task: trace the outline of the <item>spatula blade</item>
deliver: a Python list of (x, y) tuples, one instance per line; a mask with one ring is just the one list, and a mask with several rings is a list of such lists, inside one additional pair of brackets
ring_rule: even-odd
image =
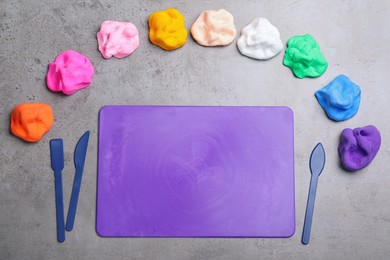
[(61, 139), (54, 139), (50, 140), (50, 148), (51, 162), (51, 166), (54, 171), (55, 172), (59, 172), (63, 170), (64, 166), (64, 157), (63, 144), (63, 140)]
[(310, 157), (310, 170), (312, 175), (314, 175), (319, 176), (323, 170), (325, 163), (326, 158), (324, 149), (321, 143), (318, 143), (314, 149), (313, 150)]

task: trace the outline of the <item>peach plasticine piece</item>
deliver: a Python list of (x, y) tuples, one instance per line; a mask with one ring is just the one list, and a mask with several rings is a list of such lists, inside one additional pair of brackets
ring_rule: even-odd
[(203, 46), (222, 46), (230, 44), (234, 40), (236, 36), (236, 28), (235, 28), (233, 15), (224, 9), (217, 10), (219, 11), (211, 10), (202, 12), (194, 23), (191, 28), (191, 33), (193, 37), (197, 43)]
[(51, 107), (49, 105), (41, 103), (22, 103), (15, 107), (11, 113), (11, 117), (10, 128), (12, 133), (16, 136), (28, 142), (36, 142), (40, 140), (51, 128), (54, 120)]

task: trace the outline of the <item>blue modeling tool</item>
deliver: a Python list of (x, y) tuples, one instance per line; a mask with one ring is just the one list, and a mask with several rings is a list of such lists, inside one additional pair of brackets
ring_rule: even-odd
[(86, 155), (90, 132), (88, 130), (79, 140), (76, 146), (74, 154), (74, 162), (76, 170), (74, 180), (69, 208), (68, 213), (66, 225), (66, 231), (70, 231), (73, 229), (76, 212), (81, 183), (83, 172)]
[(321, 143), (318, 143), (311, 153), (310, 162), (311, 179), (308, 198), (304, 226), (302, 238), (302, 244), (308, 244), (310, 240), (310, 236), (312, 220), (313, 216), (314, 205), (316, 194), (317, 185), (319, 176), (324, 168), (325, 162), (325, 152), (323, 147)]
[(51, 166), (54, 171), (55, 179), (55, 192), (56, 208), (57, 230), (57, 240), (61, 243), (65, 241), (64, 215), (63, 201), (62, 182), (62, 178), (61, 173), (64, 166), (64, 162), (63, 139), (51, 139), (50, 142)]

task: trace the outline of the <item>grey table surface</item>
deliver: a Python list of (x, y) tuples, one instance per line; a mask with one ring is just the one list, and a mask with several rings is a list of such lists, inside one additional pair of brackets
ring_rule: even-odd
[[(0, 0), (0, 259), (390, 259), (390, 190), (389, 139), (390, 83), (388, 43), (390, 39), (390, 2), (359, 0), (302, 1), (209, 0), (203, 1), (145, 0), (131, 1), (113, 0), (57, 1)], [(95, 211), (96, 203), (98, 111), (103, 105), (234, 105), (289, 106), (295, 113), (295, 176), (296, 198), (296, 234), (288, 239), (249, 239), (111, 238), (98, 237), (95, 230)], [(266, 17), (279, 29), (284, 43), (292, 36), (310, 33), (319, 42), (322, 51), (329, 63), (329, 68), (321, 77), (313, 79), (296, 79), (288, 68), (282, 65), (283, 53), (268, 61), (256, 61), (240, 55), (234, 43), (225, 47), (206, 48), (198, 45), (189, 37), (185, 46), (172, 52), (165, 51), (149, 43), (147, 19), (151, 12), (175, 6), (185, 16), (188, 29), (202, 10), (225, 8), (233, 13), (238, 31), (256, 17)], [(62, 137), (65, 144), (65, 167), (63, 174), (65, 213), (68, 206), (73, 178), (73, 150), (78, 139), (88, 129), (91, 134), (74, 230), (67, 234), (67, 240), (61, 245), (56, 240), (56, 228), (53, 173), (50, 167), (49, 139)], [(79, 51), (91, 59), (96, 72), (91, 86), (71, 96), (50, 92), (46, 87), (45, 80), (48, 64), (62, 51), (69, 49)], [(376, 125), (382, 134), (381, 150), (370, 166), (356, 173), (345, 172), (340, 166), (337, 150), (339, 135), (343, 129), (364, 126), (369, 124)], [(337, 123), (328, 119), (314, 97), (314, 92), (324, 86), (341, 73), (346, 74), (362, 88), (362, 99), (359, 111), (352, 119)], [(52, 105), (55, 118), (53, 128), (37, 143), (29, 144), (11, 135), (9, 128), (9, 116), (14, 106), (23, 102), (42, 102)], [(104, 20), (132, 21), (140, 31), (140, 46), (129, 58), (104, 60), (97, 49), (96, 33)], [(306, 246), (300, 244), (310, 177), (308, 162), (311, 150), (318, 142), (322, 142), (327, 152), (327, 163), (319, 182), (310, 244)]]

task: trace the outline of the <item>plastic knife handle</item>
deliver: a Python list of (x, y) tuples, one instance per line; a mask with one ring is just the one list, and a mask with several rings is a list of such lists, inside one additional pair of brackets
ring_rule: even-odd
[(67, 217), (66, 228), (67, 231), (71, 231), (73, 229), (75, 218), (78, 200), (80, 189), (82, 177), (82, 174), (79, 173), (79, 170), (76, 169), (75, 177), (71, 196), (70, 204)]
[(317, 187), (318, 181), (318, 176), (314, 175), (312, 175), (310, 185), (308, 199), (306, 210), (304, 225), (302, 239), (302, 243), (304, 244), (308, 244), (310, 240), (311, 227), (312, 223), (313, 214), (315, 201)]
[(58, 242), (62, 242), (61, 243), (65, 241), (64, 212), (63, 200), (62, 183), (61, 172), (55, 172), (55, 193), (56, 209), (57, 229), (57, 238)]

